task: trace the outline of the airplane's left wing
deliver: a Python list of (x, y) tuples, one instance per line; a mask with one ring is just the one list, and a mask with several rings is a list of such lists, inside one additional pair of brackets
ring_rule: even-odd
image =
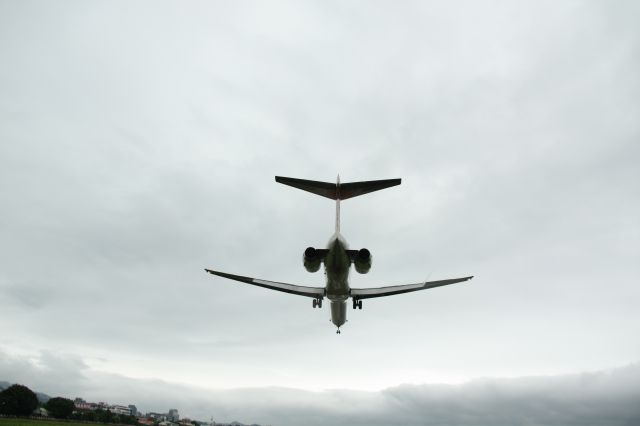
[(325, 290), (323, 287), (309, 287), (277, 282), (270, 281), (236, 275), (205, 269), (205, 271), (211, 274), (245, 283), (292, 294), (320, 299), (324, 298)]
[(357, 289), (355, 288), (351, 289), (351, 296), (356, 300), (371, 298), (388, 296), (427, 289), (452, 284), (463, 282), (471, 279), (474, 276), (469, 276), (467, 277), (426, 282), (413, 284), (390, 286), (374, 288), (363, 288)]

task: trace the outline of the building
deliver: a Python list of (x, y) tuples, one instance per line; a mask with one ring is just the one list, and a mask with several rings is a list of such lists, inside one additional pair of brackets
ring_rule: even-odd
[(134, 405), (128, 405), (128, 406), (130, 410), (130, 414), (134, 416), (137, 416), (139, 414), (136, 406)]
[(176, 409), (170, 409), (167, 416), (168, 420), (172, 421), (173, 422), (177, 422), (179, 421), (179, 417), (178, 410)]
[(88, 402), (81, 398), (75, 398), (74, 403), (76, 411), (77, 410), (82, 411), (95, 410), (98, 408), (98, 404)]
[(122, 415), (131, 415), (131, 411), (129, 407), (120, 405), (113, 405), (109, 407), (109, 409), (112, 413)]
[(146, 416), (148, 418), (149, 418), (160, 421), (166, 421), (167, 419), (167, 415), (162, 413), (148, 412)]
[(48, 417), (49, 415), (48, 410), (42, 407), (38, 407), (33, 411), (32, 416), (43, 417)]

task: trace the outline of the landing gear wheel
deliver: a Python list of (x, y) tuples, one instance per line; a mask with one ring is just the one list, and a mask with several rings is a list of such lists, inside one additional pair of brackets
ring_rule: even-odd
[(355, 298), (352, 300), (353, 304), (353, 309), (355, 310), (358, 304), (358, 302)]
[(362, 300), (359, 300), (357, 304), (358, 305), (358, 309), (360, 309), (361, 311), (362, 307)]
[(317, 303), (318, 303), (317, 299), (313, 299), (312, 305), (314, 309), (315, 308), (317, 307)]
[(317, 304), (318, 308), (322, 308), (322, 299), (318, 299)]

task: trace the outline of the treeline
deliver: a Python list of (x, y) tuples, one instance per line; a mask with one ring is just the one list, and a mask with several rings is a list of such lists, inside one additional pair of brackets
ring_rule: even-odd
[(94, 411), (75, 411), (75, 405), (73, 401), (69, 399), (61, 397), (50, 398), (43, 406), (38, 400), (36, 394), (27, 387), (19, 384), (15, 384), (0, 392), (0, 414), (12, 416), (31, 416), (37, 408), (41, 406), (46, 409), (50, 416), (60, 419), (68, 419), (86, 421), (138, 425), (136, 416), (115, 414), (108, 410), (98, 409)]

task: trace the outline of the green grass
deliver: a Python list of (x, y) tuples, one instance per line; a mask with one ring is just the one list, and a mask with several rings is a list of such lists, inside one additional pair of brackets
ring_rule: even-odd
[(96, 426), (96, 423), (90, 423), (71, 421), (64, 421), (42, 420), (29, 419), (15, 418), (0, 418), (0, 426), (64, 426), (68, 425), (79, 426)]

